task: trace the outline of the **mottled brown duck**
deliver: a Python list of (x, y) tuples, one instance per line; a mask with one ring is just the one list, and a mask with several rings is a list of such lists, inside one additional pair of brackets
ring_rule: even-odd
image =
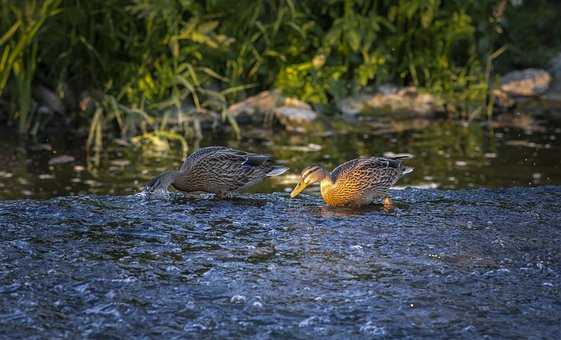
[(402, 160), (413, 157), (407, 154), (402, 154), (391, 157), (374, 157), (354, 159), (341, 164), (330, 173), (317, 165), (309, 166), (302, 171), (300, 180), (289, 196), (295, 197), (310, 185), (319, 182), (321, 195), (328, 206), (363, 206), (371, 203), (375, 200), (383, 197), (385, 208), (392, 208), (392, 202), (387, 193), (388, 189), (393, 185), (404, 175), (412, 172), (414, 168), (406, 167), (402, 164)]
[(240, 191), (250, 187), (267, 177), (280, 175), (289, 169), (281, 166), (274, 166), (271, 156), (251, 153), (220, 146), (202, 148), (188, 156), (178, 171), (167, 171), (159, 175), (146, 185), (144, 191), (149, 195), (156, 192), (165, 193), (170, 185), (180, 191), (188, 193), (197, 192), (215, 193), (218, 197), (223, 198), (231, 195), (231, 193)]

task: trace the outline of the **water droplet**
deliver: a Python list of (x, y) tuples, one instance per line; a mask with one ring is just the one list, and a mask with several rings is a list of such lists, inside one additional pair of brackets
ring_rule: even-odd
[(373, 336), (384, 336), (386, 333), (385, 328), (374, 325), (372, 321), (368, 321), (366, 324), (361, 326), (360, 328), (360, 332), (366, 335)]
[(318, 322), (315, 321), (319, 319), (315, 316), (310, 316), (312, 317), (309, 317), (300, 322), (299, 325), (300, 328), (308, 327)]
[(241, 295), (235, 295), (231, 297), (230, 302), (236, 304), (244, 304), (246, 301), (247, 300), (245, 296)]

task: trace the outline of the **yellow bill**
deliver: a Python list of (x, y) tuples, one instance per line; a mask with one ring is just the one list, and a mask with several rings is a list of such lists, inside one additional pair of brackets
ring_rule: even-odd
[(297, 196), (308, 186), (305, 182), (301, 180), (292, 191), (290, 194), (290, 197), (293, 198)]

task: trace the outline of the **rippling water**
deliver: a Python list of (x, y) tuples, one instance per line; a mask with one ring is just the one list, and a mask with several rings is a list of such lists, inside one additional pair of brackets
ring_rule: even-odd
[(139, 196), (77, 196), (39, 200), (0, 201), (0, 336), (21, 337), (184, 337), (365, 337), (456, 337), (557, 338), (561, 327), (561, 187), (526, 188), (461, 190), (454, 191), (407, 189), (392, 192), (397, 208), (387, 214), (378, 204), (363, 210), (328, 209), (316, 196), (305, 195), (300, 199), (289, 199), (285, 193), (241, 195), (227, 202), (211, 199), (191, 200), (175, 196), (167, 200), (147, 200)]
[[(417, 120), (381, 123), (379, 118), (351, 124), (335, 121), (333, 127), (304, 134), (291, 134), (265, 129), (245, 130), (241, 142), (220, 135), (204, 140), (199, 145), (226, 145), (250, 151), (271, 154), (290, 169), (285, 176), (273, 178), (254, 188), (253, 192), (271, 192), (287, 190), (294, 185), (301, 170), (311, 164), (323, 164), (328, 170), (347, 160), (366, 155), (382, 155), (387, 152), (414, 154), (415, 158), (407, 161), (407, 165), (415, 167), (415, 171), (401, 180), (397, 185), (448, 189), (484, 186), (491, 187), (550, 185), (561, 185), (561, 128), (558, 122), (535, 122), (525, 115), (505, 123), (465, 124), (457, 122)], [(176, 145), (169, 151), (143, 147), (124, 146), (120, 143), (108, 143), (106, 151), (98, 158), (85, 156), (81, 141), (49, 139), (33, 143), (18, 143), (16, 137), (0, 131), (0, 144), (7, 146), (0, 149), (0, 199), (35, 198), (47, 198), (55, 196), (85, 194), (131, 194), (139, 191), (143, 184), (162, 171), (180, 166), (185, 156)], [(59, 164), (48, 164), (62, 157), (72, 156), (75, 160)], [(191, 153), (196, 145), (191, 145)]]

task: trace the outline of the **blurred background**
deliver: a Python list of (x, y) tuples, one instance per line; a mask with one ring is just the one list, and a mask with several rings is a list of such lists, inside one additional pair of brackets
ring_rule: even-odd
[(294, 183), (301, 168), (314, 162), (330, 167), (359, 156), (404, 152), (413, 153), (415, 171), (398, 185), (437, 188), (495, 187), (561, 184), (559, 155), (561, 151), (561, 2), (552, 0), (490, 0), (456, 1), (422, 0), (313, 0), (230, 1), (160, 0), (156, 1), (0, 0), (0, 199), (39, 198), (83, 193), (124, 194), (136, 192), (153, 176), (166, 169), (178, 167), (186, 155), (198, 147), (217, 144), (268, 153), (291, 168), (290, 173), (253, 189), (260, 191), (286, 190)]

